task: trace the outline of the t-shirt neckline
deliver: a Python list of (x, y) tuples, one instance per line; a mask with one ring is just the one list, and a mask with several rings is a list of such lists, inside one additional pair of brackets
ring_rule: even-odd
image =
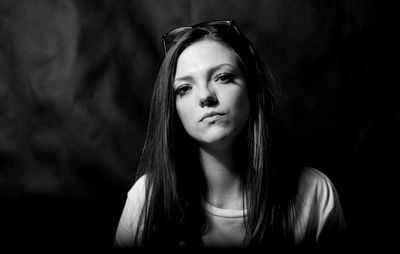
[(205, 201), (203, 201), (203, 205), (206, 211), (207, 212), (215, 216), (226, 218), (242, 218), (246, 215), (247, 211), (247, 209), (233, 210), (235, 209), (225, 209), (216, 207)]

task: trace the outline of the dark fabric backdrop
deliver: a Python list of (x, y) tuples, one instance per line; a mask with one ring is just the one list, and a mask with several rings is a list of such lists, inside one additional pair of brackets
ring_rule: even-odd
[(378, 1), (348, 0), (299, 1), (293, 0), (239, 1), (185, 0), (119, 0), (76, 1), (70, 0), (0, 0), (0, 215), (1, 247), (81, 247), (110, 248), (127, 193), (133, 181), (146, 129), (150, 99), (156, 72), (162, 56), (161, 34), (173, 28), (212, 19), (230, 18), (236, 20), (242, 30), (253, 42), (265, 61), (275, 70), (287, 95), (281, 117), (278, 147), (284, 152), (281, 159), (293, 161), (299, 165), (315, 167), (328, 175), (338, 190), (349, 228), (351, 243), (358, 248), (373, 246), (385, 247), (393, 241), (388, 231), (397, 221), (394, 210), (396, 184), (391, 183), (398, 165), (393, 163), (398, 155), (400, 112), (395, 88), (399, 83), (399, 40), (395, 35), (399, 33), (399, 15), (396, 6)]

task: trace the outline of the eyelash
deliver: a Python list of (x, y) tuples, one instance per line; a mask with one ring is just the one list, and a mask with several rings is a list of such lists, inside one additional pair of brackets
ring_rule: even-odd
[(179, 87), (175, 90), (175, 95), (176, 95), (181, 97), (187, 93), (189, 89), (190, 89), (192, 88), (188, 85), (183, 85)]
[(219, 81), (224, 84), (227, 83), (228, 83), (233, 80), (233, 74), (229, 73), (222, 73), (218, 75), (217, 76), (215, 79), (215, 81), (221, 80)]
[[(221, 73), (216, 76), (215, 81), (224, 84), (231, 82), (233, 79), (233, 74), (229, 73)], [(182, 97), (183, 96), (191, 89), (191, 86), (187, 85), (182, 85), (175, 90), (175, 95), (178, 96)]]

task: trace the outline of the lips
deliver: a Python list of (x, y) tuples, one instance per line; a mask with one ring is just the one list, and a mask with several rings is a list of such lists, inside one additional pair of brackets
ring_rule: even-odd
[(225, 113), (215, 112), (210, 112), (205, 114), (204, 114), (199, 121), (200, 122), (201, 122), (206, 119), (214, 116), (220, 116), (225, 115)]

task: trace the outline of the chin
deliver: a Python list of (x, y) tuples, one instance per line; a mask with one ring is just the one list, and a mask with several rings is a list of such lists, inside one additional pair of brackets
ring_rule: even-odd
[(235, 133), (234, 133), (230, 131), (219, 131), (217, 132), (209, 133), (197, 139), (199, 142), (204, 144), (211, 145), (216, 145), (223, 144), (227, 142), (233, 141), (235, 136), (236, 136)]

